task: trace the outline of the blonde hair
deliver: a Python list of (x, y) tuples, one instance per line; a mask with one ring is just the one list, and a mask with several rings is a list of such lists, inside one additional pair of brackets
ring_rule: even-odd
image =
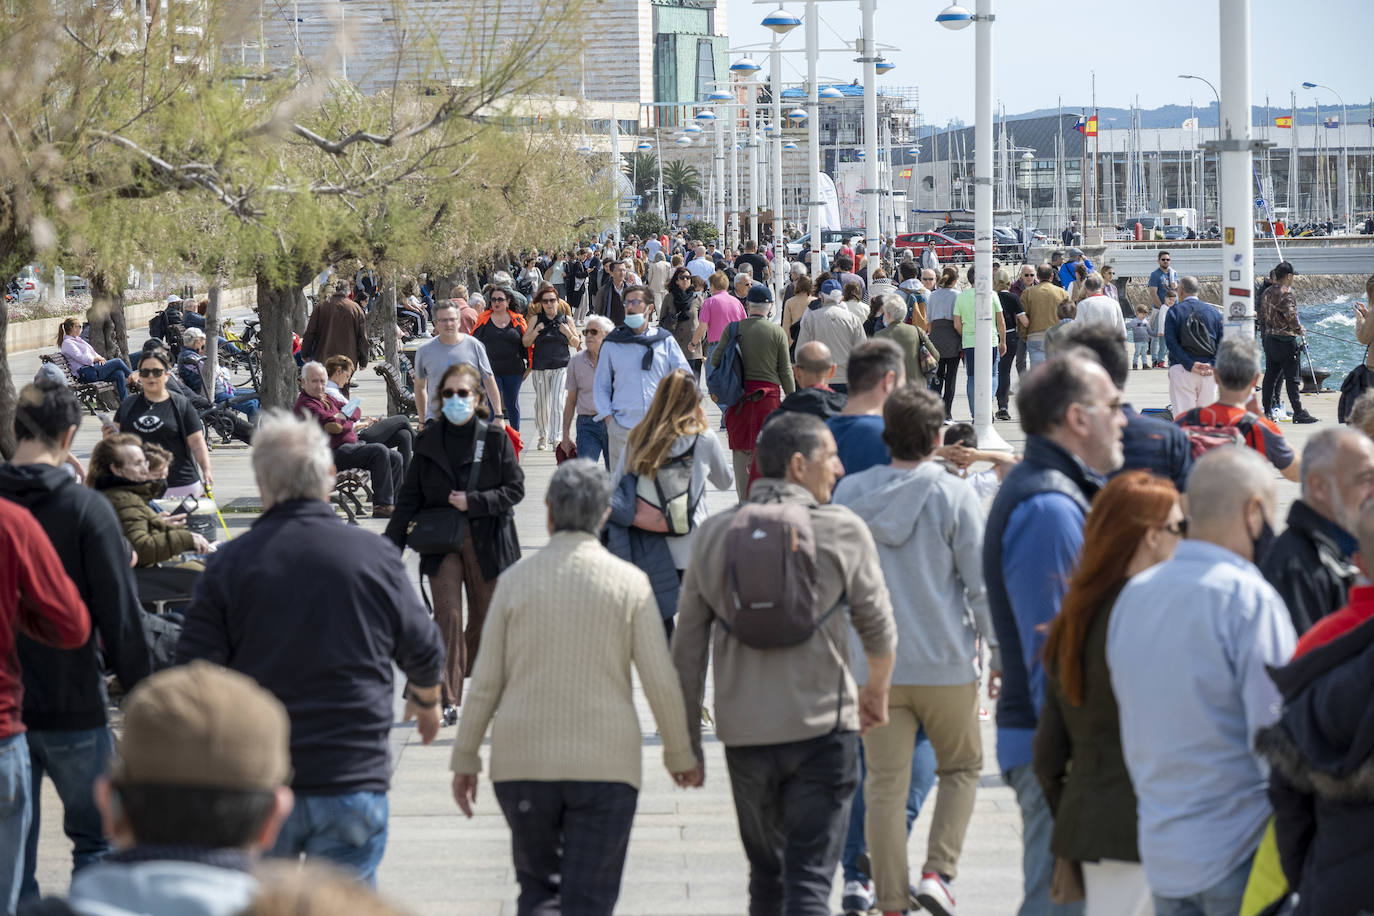
[(644, 418), (629, 434), (627, 442), (627, 468), (630, 472), (642, 475), (652, 475), (665, 463), (674, 444), (680, 436), (699, 434), (707, 430), (709, 425), (700, 403), (700, 393), (693, 376), (684, 370), (678, 369), (664, 377), (659, 383), (652, 402)]

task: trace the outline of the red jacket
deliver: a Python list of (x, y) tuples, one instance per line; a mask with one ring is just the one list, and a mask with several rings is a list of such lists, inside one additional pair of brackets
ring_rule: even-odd
[[(300, 417), (313, 417), (330, 436), (330, 450), (336, 449), (342, 445), (358, 442), (354, 427), (354, 420), (343, 415), (341, 411), (327, 395), (323, 401), (313, 398), (302, 390), (293, 407), (293, 412)], [(331, 423), (340, 426), (340, 432), (332, 432), (327, 428)]]
[(1351, 588), (1347, 606), (1318, 620), (1298, 641), (1294, 655), (1295, 659), (1318, 647), (1337, 639), (1374, 617), (1374, 586), (1359, 586)]
[(49, 646), (67, 650), (81, 648), (89, 638), (91, 625), (87, 609), (76, 587), (67, 574), (47, 535), (28, 511), (12, 502), (0, 498), (0, 739), (24, 732), (21, 716), (23, 693), (22, 677), (16, 646), (16, 634), (20, 632)]

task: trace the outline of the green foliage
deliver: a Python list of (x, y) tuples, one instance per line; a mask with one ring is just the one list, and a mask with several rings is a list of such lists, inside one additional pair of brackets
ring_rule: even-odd
[(645, 239), (658, 236), (668, 231), (668, 224), (657, 212), (649, 211), (642, 211), (623, 225), (623, 236), (633, 235), (640, 239)]
[(654, 153), (629, 153), (623, 155), (625, 163), (624, 168), (625, 174), (630, 178), (635, 194), (641, 198), (639, 209), (644, 211), (657, 205), (657, 199), (659, 176), (659, 161)]
[(676, 160), (665, 165), (663, 177), (665, 193), (670, 196), (669, 211), (675, 213), (681, 213), (682, 206), (685, 202), (702, 200), (702, 176), (697, 168), (680, 160)]
[(719, 236), (715, 225), (704, 220), (694, 219), (687, 222), (684, 228), (689, 239), (699, 239), (703, 241), (715, 241)]

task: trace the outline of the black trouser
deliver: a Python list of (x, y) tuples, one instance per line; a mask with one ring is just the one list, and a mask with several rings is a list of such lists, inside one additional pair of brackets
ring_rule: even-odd
[(836, 732), (816, 738), (783, 744), (726, 748), (726, 758), (742, 843), (750, 863), (750, 916), (830, 916), (829, 897), (847, 828), (852, 798), (860, 780), (858, 732)]
[[(1016, 361), (1015, 363), (1018, 375), (1022, 375), (1026, 373), (1028, 368), (1027, 363), (1028, 359), (1026, 342), (1024, 338), (1020, 338), (1018, 333), (1018, 338), (1016, 350)], [(1006, 375), (1006, 373), (1001, 374)]]
[(381, 444), (357, 442), (342, 445), (334, 450), (335, 464), (339, 470), (354, 469), (366, 470), (370, 474), (374, 505), (394, 505), (396, 489), (403, 479), (401, 454)]
[(941, 358), (936, 374), (935, 390), (941, 394), (945, 407), (946, 417), (952, 417), (952, 406), (955, 395), (959, 369), (962, 358), (962, 351), (956, 351), (955, 355)]
[(1286, 383), (1287, 394), (1294, 414), (1301, 412), (1300, 389), (1298, 379), (1300, 364), (1300, 349), (1297, 337), (1270, 334), (1262, 338), (1265, 357), (1265, 369), (1262, 384), (1262, 403), (1266, 416), (1274, 406), (1280, 383)]
[[(999, 359), (996, 397), (999, 409), (1003, 410), (1008, 409), (1011, 381), (1011, 368), (1017, 360), (1017, 356), (1020, 346), (1019, 334), (1014, 331), (1008, 331), (1006, 337), (1006, 353)], [(1018, 371), (1024, 372), (1023, 368)]]
[(414, 433), (409, 419), (405, 416), (395, 415), (378, 421), (357, 433), (359, 441), (367, 443), (377, 443), (396, 450), (402, 456), (402, 476), (408, 468), (413, 454)]
[(494, 793), (511, 830), (513, 859), (520, 890), (517, 911), (519, 915), (561, 913), (570, 916), (610, 916), (617, 900), (639, 791), (625, 783), (585, 781), (495, 781)]

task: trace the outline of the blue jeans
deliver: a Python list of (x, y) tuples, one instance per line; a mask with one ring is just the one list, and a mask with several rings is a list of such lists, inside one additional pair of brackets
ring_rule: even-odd
[(1150, 367), (1149, 348), (1150, 344), (1148, 340), (1146, 341), (1135, 341), (1132, 359), (1132, 368), (1136, 368), (1138, 362), (1144, 368)]
[[(975, 348), (963, 348), (963, 354), (966, 379), (966, 392), (971, 417), (974, 413), (974, 389), (975, 385), (974, 362)], [(991, 355), (991, 366), (992, 370), (991, 383), (991, 394), (996, 394), (998, 379), (999, 357), (998, 350), (994, 348)]]
[(31, 786), (29, 753), (25, 735), (21, 733), (0, 740), (0, 908), (6, 913), (14, 913), (19, 899), (25, 856), (24, 851), (31, 818)]
[(222, 405), (233, 399), (240, 399), (246, 396), (254, 396), (246, 400), (238, 400), (229, 405), (232, 409), (245, 415), (250, 423), (255, 422), (260, 406), (259, 402), (256, 398), (256, 392), (247, 388), (236, 388), (233, 395), (216, 396), (215, 401), (217, 405)]
[(576, 417), (575, 442), (579, 458), (585, 458), (595, 462), (599, 460), (609, 469), (608, 432), (605, 421), (597, 421), (594, 417), (579, 415)]
[(271, 852), (271, 856), (295, 859), (303, 854), (308, 859), (318, 857), (334, 863), (353, 873), (361, 880), (375, 887), (377, 870), (384, 853), (387, 839), (389, 807), (386, 793), (357, 792), (337, 795), (296, 794), (294, 809), (283, 825)]
[[(926, 797), (934, 784), (936, 768), (936, 758), (923, 727), (918, 730), (913, 751), (910, 782), (906, 806), (906, 824), (908, 836)], [(857, 859), (859, 855), (867, 852), (865, 833), (865, 819), (866, 805), (863, 792), (863, 783), (866, 776), (866, 762), (862, 742), (859, 749), (860, 771), (860, 784), (854, 795), (842, 859), (845, 882), (871, 877), (859, 871)]]
[(1166, 341), (1162, 335), (1152, 338), (1151, 345), (1155, 361), (1167, 364), (1168, 359), (1167, 346)]
[(1040, 332), (1035, 338), (1028, 337), (1025, 342), (1028, 363), (1031, 368), (1045, 360), (1044, 341), (1044, 333)]
[(132, 373), (131, 368), (120, 358), (108, 359), (102, 364), (84, 367), (75, 373), (78, 380), (85, 382), (108, 381), (114, 385), (121, 400), (129, 396), (129, 391), (127, 387), (127, 379)]
[(498, 374), (494, 376), (501, 395), (503, 409), (507, 416), (507, 422), (509, 426), (518, 431), (520, 427), (520, 416), (519, 395), (523, 380), (523, 372), (514, 374)]
[(1003, 779), (1014, 790), (1021, 813), (1023, 825), (1023, 875), (1024, 887), (1023, 900), (1017, 912), (1018, 916), (1083, 916), (1084, 906), (1082, 902), (1058, 905), (1050, 904), (1049, 893), (1053, 870), (1054, 857), (1049, 847), (1053, 828), (1053, 819), (1032, 766), (1028, 763), (1014, 767), (1003, 773)]
[(1181, 898), (1169, 898), (1153, 894), (1155, 916), (1235, 916), (1240, 910), (1254, 860), (1251, 854), (1228, 875), (1215, 885), (1199, 893)]
[(108, 728), (66, 731), (48, 730), (27, 732), (31, 777), (32, 819), (27, 838), (21, 896), (26, 899), (38, 895), (40, 891), (35, 875), (41, 816), (41, 782), (45, 773), (51, 778), (63, 805), (63, 830), (73, 844), (73, 873), (103, 858), (112, 848), (104, 835), (101, 815), (95, 803), (93, 789), (96, 778), (103, 772), (113, 752), (112, 735)]

